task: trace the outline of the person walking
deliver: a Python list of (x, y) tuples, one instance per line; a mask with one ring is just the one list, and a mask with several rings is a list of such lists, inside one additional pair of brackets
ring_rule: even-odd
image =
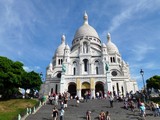
[(57, 120), (58, 116), (58, 111), (56, 107), (54, 107), (52, 111), (52, 114), (53, 120)]
[(141, 115), (144, 120), (146, 120), (145, 118), (146, 116), (146, 114), (145, 109), (146, 111), (145, 104), (143, 103), (141, 103), (140, 109)]
[(91, 120), (91, 111), (87, 110), (86, 115), (86, 120)]
[(111, 120), (109, 111), (107, 111), (106, 114), (106, 120)]
[(113, 99), (114, 99), (112, 95), (109, 97), (110, 105), (111, 109), (113, 106)]
[(79, 101), (80, 103), (79, 98), (77, 95), (76, 100), (76, 105), (78, 108), (79, 105)]
[(64, 120), (64, 115), (65, 111), (64, 111), (63, 107), (61, 107), (60, 114), (60, 120)]

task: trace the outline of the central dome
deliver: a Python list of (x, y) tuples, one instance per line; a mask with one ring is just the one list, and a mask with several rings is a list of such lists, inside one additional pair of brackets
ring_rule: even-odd
[(77, 38), (84, 36), (91, 36), (95, 37), (99, 39), (99, 37), (97, 33), (93, 27), (87, 24), (82, 25), (78, 30), (77, 30), (75, 35), (74, 38), (74, 39)]
[(88, 16), (85, 12), (84, 17), (84, 24), (77, 30), (75, 34), (74, 39), (84, 36), (90, 36), (95, 37), (99, 39), (99, 37), (96, 31), (93, 27), (88, 24)]

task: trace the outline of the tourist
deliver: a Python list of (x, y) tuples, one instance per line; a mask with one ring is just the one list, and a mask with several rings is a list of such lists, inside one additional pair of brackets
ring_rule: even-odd
[(58, 94), (56, 94), (55, 97), (55, 105), (58, 105)]
[(77, 105), (78, 107), (80, 100), (79, 102), (79, 97), (77, 95), (76, 100)]
[(142, 102), (140, 108), (141, 116), (145, 119), (146, 114), (145, 111), (146, 110), (144, 102), (143, 104)]
[(65, 110), (64, 112), (63, 106), (60, 111), (60, 120), (64, 120), (64, 116)]
[(61, 106), (62, 99), (62, 96), (60, 92), (58, 96), (58, 101)]
[(99, 92), (96, 92), (96, 98), (99, 99)]
[(87, 103), (88, 97), (88, 91), (86, 91), (84, 95), (84, 101), (86, 101)]
[(106, 116), (104, 111), (102, 109), (99, 115), (99, 120), (106, 120)]
[(56, 107), (54, 107), (52, 111), (52, 114), (53, 120), (57, 120), (58, 115), (58, 111)]
[(46, 96), (43, 96), (42, 99), (42, 105), (46, 105), (46, 98), (47, 100)]
[(157, 103), (155, 103), (155, 116), (159, 116), (159, 104)]
[(106, 115), (106, 120), (112, 120), (110, 118), (110, 114), (107, 110)]
[(111, 109), (113, 106), (113, 101), (114, 99), (112, 95), (111, 94), (109, 98), (110, 104)]
[(91, 120), (91, 111), (87, 110), (86, 115), (86, 120)]

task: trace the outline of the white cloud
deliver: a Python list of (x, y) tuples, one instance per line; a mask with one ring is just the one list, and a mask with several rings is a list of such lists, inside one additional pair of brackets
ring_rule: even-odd
[(40, 70), (40, 67), (38, 66), (23, 66), (23, 69), (28, 72)]
[(111, 25), (107, 31), (110, 32), (114, 31), (115, 30), (128, 20), (130, 19), (134, 19), (138, 17), (138, 16), (142, 16), (141, 17), (147, 14), (147, 12), (151, 12), (157, 9), (159, 9), (160, 5), (160, 1), (144, 0), (138, 1), (140, 0), (132, 2), (128, 1), (130, 2), (125, 2), (124, 4), (126, 5), (127, 3), (127, 8), (126, 6), (122, 6), (123, 9), (122, 10), (120, 13), (113, 17), (111, 24)]
[(155, 50), (155, 48), (145, 43), (138, 43), (140, 44), (136, 44), (134, 47), (134, 49), (133, 47), (131, 51), (132, 53), (134, 58), (135, 58), (137, 59), (133, 59), (137, 61), (142, 61), (146, 56), (148, 53), (154, 50)]

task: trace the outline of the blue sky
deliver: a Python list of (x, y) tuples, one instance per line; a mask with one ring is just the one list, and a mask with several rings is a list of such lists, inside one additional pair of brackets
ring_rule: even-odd
[(160, 67), (160, 54), (159, 56), (160, 50), (160, 0), (0, 0), (0, 56), (5, 56), (15, 61), (20, 61), (24, 64), (24, 68), (28, 71), (33, 70), (37, 72), (43, 72), (45, 77), (46, 72), (46, 68), (50, 62), (53, 56), (56, 49), (61, 43), (61, 38), (62, 34), (66, 34), (66, 43), (70, 46), (76, 31), (83, 23), (83, 15), (86, 10), (89, 17), (89, 24), (94, 27), (99, 35), (102, 42), (107, 44), (106, 35), (109, 31), (111, 34), (112, 42), (116, 44), (120, 52), (122, 57), (130, 66), (131, 77), (137, 80), (140, 89), (143, 85), (142, 79), (140, 73), (141, 67), (144, 71), (144, 78), (145, 80), (155, 75), (159, 75)]

